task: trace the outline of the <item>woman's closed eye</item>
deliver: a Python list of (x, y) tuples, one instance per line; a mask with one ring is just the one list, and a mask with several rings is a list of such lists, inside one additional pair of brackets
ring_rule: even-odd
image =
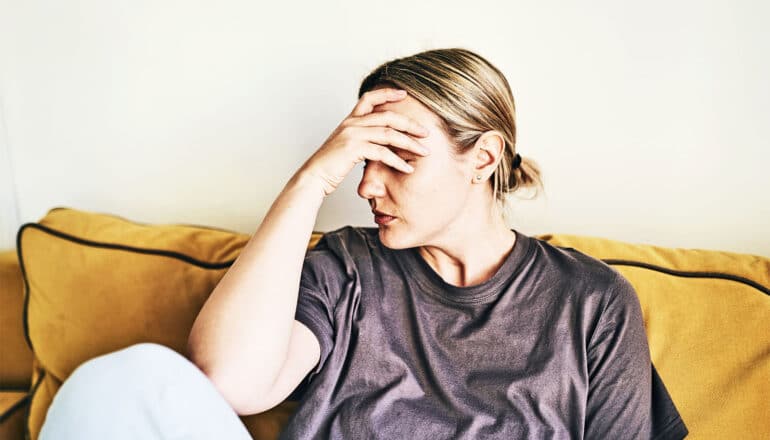
[[(407, 158), (399, 156), (399, 157), (407, 163), (413, 163), (417, 161), (417, 159), (415, 158)], [(363, 163), (364, 163), (363, 168), (364, 169), (366, 168), (369, 162), (369, 159), (365, 159)]]

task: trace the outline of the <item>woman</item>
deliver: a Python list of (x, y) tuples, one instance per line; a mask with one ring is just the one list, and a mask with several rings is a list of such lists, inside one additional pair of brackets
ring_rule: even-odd
[[(215, 387), (223, 399), (217, 408), (234, 408), (227, 424), (237, 425), (237, 416), (266, 411), (288, 398), (301, 400), (280, 438), (381, 438), (385, 439), (492, 438), (683, 438), (688, 432), (651, 363), (639, 302), (630, 283), (608, 265), (570, 248), (558, 248), (507, 227), (504, 218), (506, 195), (521, 188), (543, 189), (537, 163), (517, 153), (514, 99), (504, 75), (484, 58), (466, 49), (430, 50), (384, 63), (367, 76), (360, 87), (358, 103), (318, 150), (291, 177), (246, 247), (213, 291), (194, 323), (189, 340), (189, 358), (211, 380), (189, 379), (202, 387)], [(369, 203), (378, 227), (345, 227), (326, 233), (313, 250), (305, 251), (321, 204), (360, 161), (366, 163), (357, 193)], [(176, 367), (189, 373), (191, 364), (177, 357)]]

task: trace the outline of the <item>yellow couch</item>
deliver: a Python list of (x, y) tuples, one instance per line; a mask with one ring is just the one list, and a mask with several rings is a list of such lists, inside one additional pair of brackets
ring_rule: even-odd
[[(40, 221), (23, 225), (17, 233), (17, 247), (0, 253), (0, 439), (36, 439), (51, 400), (62, 382), (82, 361), (143, 341), (162, 343), (184, 354), (186, 338), (200, 307), (250, 237), (228, 230), (185, 224), (143, 224), (112, 215), (61, 207), (50, 210)], [(557, 246), (574, 248), (602, 260), (621, 271), (633, 283), (641, 302), (653, 361), (690, 432), (690, 438), (770, 438), (770, 257), (708, 250), (668, 248), (584, 236), (549, 234), (535, 237)], [(288, 400), (268, 412), (241, 418), (255, 439), (275, 439), (297, 404)], [(316, 231), (307, 246), (311, 249), (322, 235)]]

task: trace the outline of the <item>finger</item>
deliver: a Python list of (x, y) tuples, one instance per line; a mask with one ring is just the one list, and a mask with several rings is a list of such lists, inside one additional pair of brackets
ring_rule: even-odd
[(387, 126), (403, 132), (413, 133), (413, 135), (422, 137), (426, 136), (430, 133), (427, 128), (416, 121), (400, 113), (392, 111), (383, 111), (381, 112), (374, 112), (358, 118), (352, 118), (351, 124), (362, 126)]
[(430, 155), (430, 151), (424, 146), (419, 143), (414, 139), (399, 131), (388, 127), (368, 127), (363, 129), (368, 130), (364, 137), (371, 142), (381, 145), (389, 145), (424, 156)]
[(409, 174), (415, 170), (401, 158), (388, 148), (384, 146), (373, 143), (368, 143), (369, 148), (368, 152), (371, 160), (378, 160), (396, 169)]
[(400, 92), (393, 88), (388, 87), (369, 91), (364, 93), (351, 113), (352, 116), (362, 116), (372, 112), (373, 108), (377, 105), (391, 101), (397, 101), (402, 99), (406, 96), (406, 92)]

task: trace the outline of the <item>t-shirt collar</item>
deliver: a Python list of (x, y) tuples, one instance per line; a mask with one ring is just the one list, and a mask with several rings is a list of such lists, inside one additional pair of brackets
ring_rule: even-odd
[(510, 229), (517, 235), (513, 248), (508, 254), (503, 263), (492, 277), (479, 284), (468, 286), (455, 286), (444, 281), (426, 261), (421, 256), (417, 247), (410, 248), (402, 250), (404, 258), (408, 259), (409, 267), (414, 269), (413, 276), (422, 288), (428, 293), (450, 302), (461, 304), (492, 302), (503, 288), (512, 281), (524, 265), (529, 257), (529, 253), (531, 246), (531, 238), (515, 229)]

